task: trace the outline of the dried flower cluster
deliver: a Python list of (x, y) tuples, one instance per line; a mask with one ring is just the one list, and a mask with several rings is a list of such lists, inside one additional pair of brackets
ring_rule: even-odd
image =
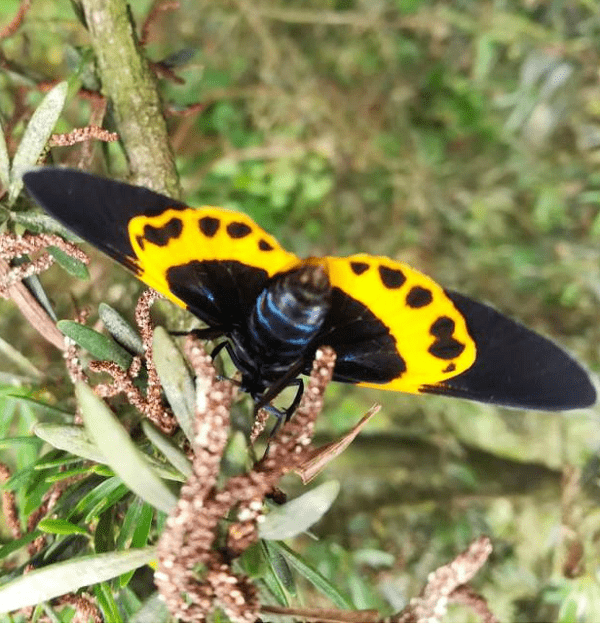
[(429, 575), (428, 583), (419, 596), (412, 599), (407, 607), (397, 616), (391, 619), (395, 622), (426, 622), (439, 619), (444, 616), (449, 602), (460, 602), (473, 607), (485, 622), (497, 622), (496, 618), (490, 612), (484, 599), (465, 586), (482, 567), (492, 552), (492, 544), (488, 537), (482, 536), (470, 544), (468, 548), (451, 562), (439, 568)]
[(53, 134), (49, 141), (49, 147), (66, 146), (70, 146), (94, 139), (106, 142), (113, 142), (119, 139), (118, 133), (109, 131), (95, 124), (91, 124), (81, 128), (76, 128), (68, 133), (60, 134)]
[(24, 279), (47, 269), (54, 261), (53, 257), (47, 252), (41, 253), (35, 260), (16, 266), (10, 265), (11, 261), (26, 254), (34, 254), (49, 246), (56, 247), (68, 255), (79, 260), (85, 264), (89, 262), (87, 255), (76, 246), (55, 235), (45, 234), (20, 236), (3, 233), (0, 237), (0, 296), (14, 301), (30, 324), (47, 340), (62, 351), (66, 348), (63, 336), (45, 310), (33, 295), (21, 282)]
[[(75, 245), (63, 240), (60, 236), (49, 234), (27, 235), (22, 236), (7, 234), (3, 234), (0, 238), (0, 257), (7, 262), (27, 254), (36, 253), (45, 248), (53, 246), (58, 248), (66, 254), (86, 264), (89, 262), (88, 256)], [(11, 267), (7, 274), (3, 275), (0, 284), (0, 296), (10, 299), (10, 287), (26, 278), (36, 275), (46, 270), (54, 263), (54, 259), (50, 253), (44, 252), (34, 260), (17, 266)]]
[[(256, 589), (245, 576), (231, 571), (231, 561), (258, 539), (257, 524), (262, 516), (263, 499), (275, 486), (283, 474), (299, 465), (307, 457), (315, 420), (322, 407), (323, 393), (331, 377), (336, 356), (331, 349), (325, 348), (317, 355), (308, 386), (294, 418), (282, 428), (272, 441), (269, 454), (249, 472), (229, 479), (221, 490), (216, 487), (221, 459), (227, 439), (230, 407), (236, 387), (228, 381), (218, 381), (210, 358), (190, 337), (186, 343), (186, 350), (197, 376), (196, 436), (194, 442), (193, 475), (182, 489), (178, 505), (168, 520), (166, 529), (159, 543), (159, 568), (154, 578), (173, 616), (186, 621), (204, 621), (218, 604), (234, 621), (255, 621), (260, 613)], [(228, 528), (225, 546), (220, 550), (215, 548), (218, 523), (231, 514), (233, 520)], [(196, 567), (202, 568), (202, 573), (196, 574)]]
[(169, 408), (163, 403), (160, 383), (153, 359), (152, 348), (153, 325), (150, 314), (150, 307), (155, 300), (162, 296), (155, 291), (147, 290), (140, 297), (136, 306), (135, 317), (143, 341), (148, 379), (145, 397), (139, 388), (135, 385), (134, 381), (141, 369), (142, 359), (138, 356), (134, 357), (132, 363), (126, 372), (114, 362), (106, 361), (98, 361), (90, 362), (89, 367), (93, 372), (110, 374), (114, 381), (110, 384), (100, 384), (95, 387), (96, 394), (105, 398), (114, 396), (121, 393), (125, 394), (127, 400), (160, 429), (164, 434), (172, 434), (177, 427), (177, 423)]
[(71, 594), (67, 594), (62, 596), (55, 601), (55, 605), (58, 607), (69, 605), (75, 609), (75, 615), (71, 622), (89, 623), (100, 623), (104, 621), (100, 611), (96, 605), (93, 598), (88, 597), (81, 595)]

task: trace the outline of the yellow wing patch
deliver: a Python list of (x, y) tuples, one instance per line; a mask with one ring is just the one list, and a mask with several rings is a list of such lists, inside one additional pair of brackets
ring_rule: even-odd
[(136, 257), (134, 261), (140, 279), (153, 288), (162, 293), (181, 307), (186, 308), (186, 303), (171, 293), (167, 279), (167, 270), (195, 261), (239, 261), (245, 265), (262, 269), (271, 277), (276, 273), (289, 269), (299, 263), (298, 258), (281, 247), (274, 237), (263, 230), (250, 218), (244, 214), (210, 206), (204, 206), (199, 208), (168, 209), (156, 216), (138, 215), (129, 221), (128, 228), (130, 241)]
[(363, 382), (358, 385), (420, 394), (422, 386), (435, 384), (458, 375), (471, 367), (476, 357), (476, 344), (469, 334), (465, 320), (441, 287), (430, 278), (407, 265), (385, 257), (358, 254), (344, 258), (335, 257), (313, 258), (308, 260), (326, 265), (332, 285), (363, 304), (385, 325), (396, 342), (397, 353), (405, 361), (406, 369), (398, 378), (382, 384), (367, 383)]

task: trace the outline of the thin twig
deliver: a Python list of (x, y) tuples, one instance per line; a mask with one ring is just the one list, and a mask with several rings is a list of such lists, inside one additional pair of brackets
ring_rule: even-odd
[(0, 40), (2, 40), (11, 37), (17, 31), (21, 24), (23, 20), (25, 15), (29, 9), (31, 5), (31, 0), (22, 0), (22, 1), (16, 14), (12, 21), (1, 30), (0, 31)]

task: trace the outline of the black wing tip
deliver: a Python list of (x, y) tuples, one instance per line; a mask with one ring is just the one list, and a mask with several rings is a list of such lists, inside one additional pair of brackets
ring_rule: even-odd
[(36, 192), (43, 191), (50, 184), (55, 187), (58, 184), (62, 184), (71, 181), (81, 181), (86, 179), (90, 180), (95, 179), (108, 179), (85, 171), (68, 167), (50, 166), (39, 166), (31, 169), (25, 172), (22, 177), (24, 183), (29, 192), (35, 197)]
[(587, 408), (597, 401), (596, 389), (588, 374), (581, 365), (554, 343), (485, 305), (453, 292), (446, 292), (466, 320), (469, 331), (477, 346), (477, 357), (475, 363), (466, 371), (437, 385), (422, 387), (423, 392), (446, 395), (517, 408), (550, 411), (558, 411)]

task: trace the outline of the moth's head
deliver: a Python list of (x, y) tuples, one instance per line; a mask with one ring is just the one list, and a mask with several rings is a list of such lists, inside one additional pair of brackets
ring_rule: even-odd
[(315, 305), (329, 300), (331, 293), (331, 286), (326, 267), (319, 264), (310, 264), (306, 263), (281, 275), (281, 285), (284, 289), (293, 294), (298, 301), (306, 305)]

